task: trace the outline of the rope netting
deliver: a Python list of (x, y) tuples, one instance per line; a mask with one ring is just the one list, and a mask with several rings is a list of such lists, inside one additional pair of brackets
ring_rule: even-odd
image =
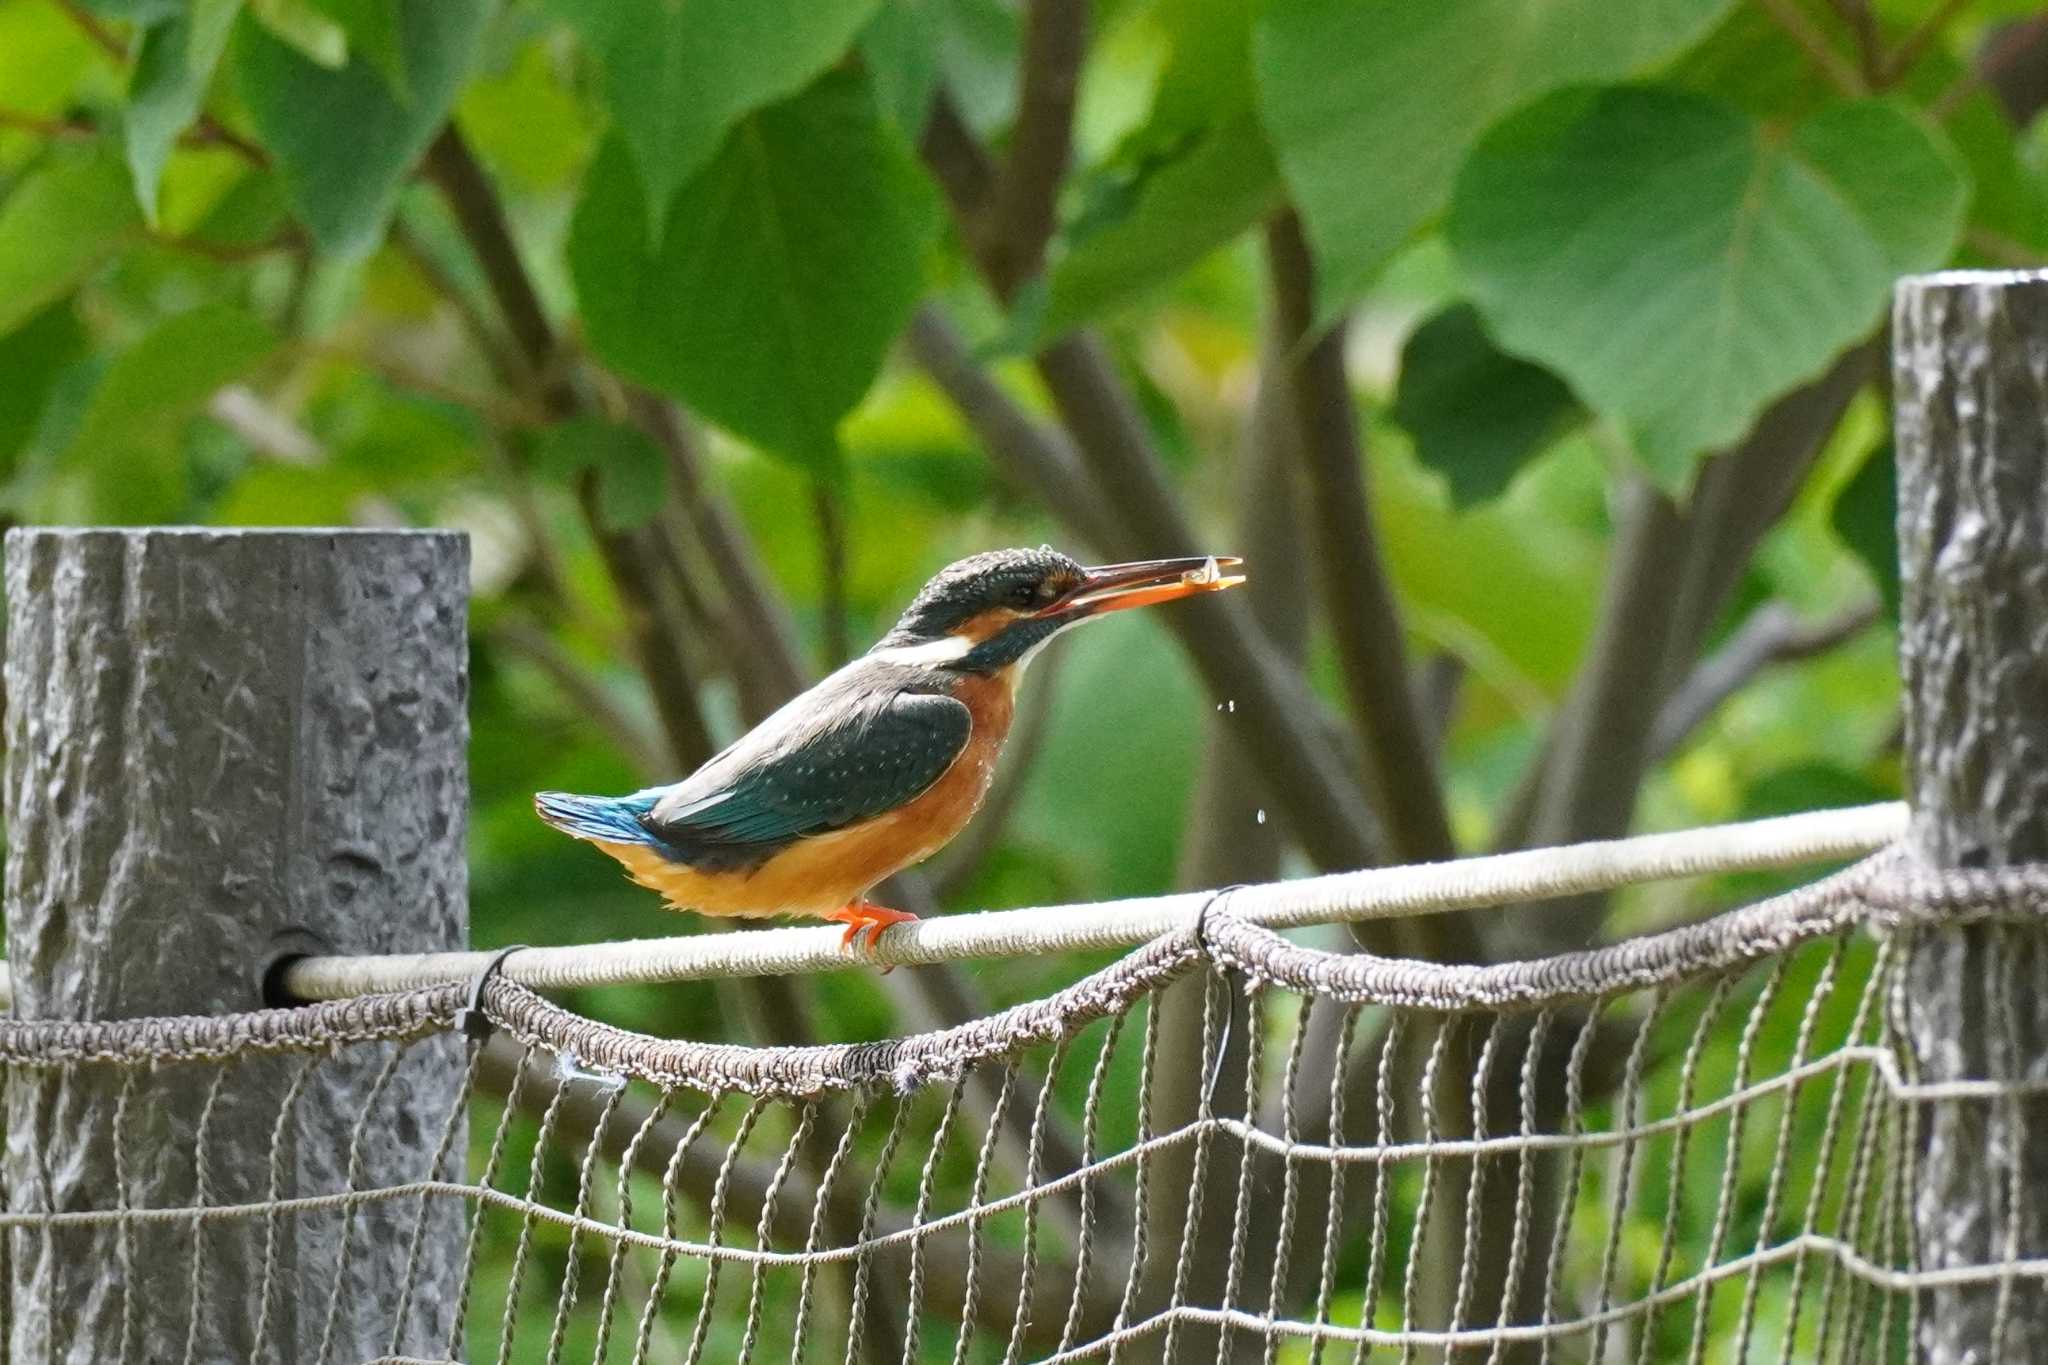
[[(501, 977), (228, 1018), (0, 1026), (9, 1148), (34, 1147), (42, 1164), (14, 1161), (1, 1224), (16, 1299), (119, 1321), (124, 1360), (852, 1362), (1904, 1359), (1927, 1290), (1984, 1282), (2007, 1291), (2048, 1267), (2016, 1256), (1923, 1268), (1913, 1234), (1919, 1140), (1940, 1110), (2029, 1106), (2047, 1085), (2012, 1025), (2016, 1003), (2048, 988), (2040, 915), (2048, 880), (2034, 873), (1931, 874), (1890, 849), (1808, 887), (1680, 929), (1539, 962), (1462, 968), (1309, 950), (1233, 913), (1227, 900), (1058, 994), (943, 1033), (862, 1045), (767, 1050), (653, 1039), (580, 1017)], [(1931, 1081), (1915, 1071), (1907, 962), (1917, 939), (1964, 918), (1993, 939), (1980, 1002), (1993, 1062), (1986, 1075)], [(302, 1126), (334, 1068), (361, 1074), (340, 1159), (309, 1161)], [(257, 1160), (223, 1161), (214, 1139), (259, 1080), (269, 1141)], [(374, 1148), (396, 1134), (419, 1156), (404, 1179), (365, 1182)], [(400, 1296), (365, 1305), (354, 1286), (373, 1258), (398, 1258)], [(51, 1163), (98, 1153), (118, 1176), (86, 1196)], [(225, 1284), (210, 1269), (230, 1262), (257, 1270)], [(180, 1196), (138, 1203), (141, 1185)]]

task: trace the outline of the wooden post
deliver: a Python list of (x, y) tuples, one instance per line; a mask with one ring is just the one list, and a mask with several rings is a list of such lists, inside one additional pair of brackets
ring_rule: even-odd
[[(2048, 272), (1956, 272), (1905, 280), (1895, 307), (1896, 432), (1903, 598), (1901, 648), (1913, 845), (1920, 857), (1941, 868), (1990, 868), (2048, 860)], [(1928, 1271), (2048, 1255), (2048, 1102), (2028, 1100), (1940, 1102), (1912, 1109), (1921, 1166), (1913, 1195), (1919, 1264)], [(2048, 940), (2039, 926), (1932, 926), (1911, 942), (1900, 1004), (1920, 1080), (2039, 1077), (2048, 1043)], [(2023, 1277), (2010, 1282), (2002, 1310), (1997, 1283), (1930, 1290), (1921, 1296), (1918, 1356), (1934, 1363), (2030, 1358), (2048, 1336), (2048, 1285)]]
[[(367, 531), (27, 530), (6, 535), (6, 927), (16, 1018), (78, 1020), (245, 1011), (263, 1007), (265, 970), (285, 953), (443, 950), (466, 947), (467, 540), (458, 534)], [(268, 1194), (273, 1133), (302, 1056), (257, 1056), (161, 1066), (137, 1082), (121, 1124), (125, 1185), (116, 1189), (113, 1133), (124, 1073), (103, 1064), (6, 1076), (5, 1197), (15, 1210), (186, 1207), (195, 1199), (195, 1134), (205, 1097), (219, 1080), (205, 1151), (206, 1203), (261, 1202)], [(6, 1239), (12, 1361), (253, 1360), (266, 1220), (131, 1225), (125, 1258), (114, 1229), (17, 1230)], [(264, 1361), (316, 1362), (335, 1285), (342, 1290), (328, 1360), (365, 1361), (387, 1352), (416, 1203), (278, 1217)], [(312, 1067), (282, 1127), (283, 1196), (344, 1191), (351, 1140), (390, 1047), (356, 1047)], [(366, 1188), (420, 1179), (460, 1083), (463, 1049), (450, 1037), (414, 1046), (362, 1127), (356, 1182)], [(462, 1249), (459, 1207), (433, 1205), (420, 1261), (411, 1278), (415, 1312), (446, 1321)], [(357, 1219), (345, 1272), (338, 1266), (341, 1228)], [(403, 1345), (426, 1349), (423, 1328)]]

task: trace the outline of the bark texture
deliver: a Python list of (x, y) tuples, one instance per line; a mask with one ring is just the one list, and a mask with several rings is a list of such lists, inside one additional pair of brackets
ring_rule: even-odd
[[(6, 538), (6, 930), (18, 1018), (80, 1020), (243, 1011), (263, 1007), (264, 970), (284, 953), (423, 951), (466, 947), (467, 540), (457, 534), (316, 531), (14, 530)], [(303, 1058), (256, 1055), (139, 1074), (118, 1125), (124, 1183), (115, 1182), (116, 1115), (125, 1073), (99, 1065), (6, 1076), (5, 1192), (10, 1211), (242, 1203), (268, 1196), (272, 1131), (280, 1131), (283, 1197), (346, 1190), (352, 1140), (359, 1188), (421, 1178), (459, 1085), (464, 1055), (455, 1039), (414, 1045), (373, 1095), (390, 1050), (362, 1047), (311, 1068), (295, 1104), (283, 1104)], [(13, 1360), (253, 1360), (264, 1267), (264, 1219), (14, 1232), (6, 1239)], [(396, 1201), (359, 1210), (343, 1265), (341, 1212), (278, 1217), (264, 1360), (367, 1360), (387, 1351), (417, 1204)], [(436, 1205), (411, 1288), (414, 1318), (446, 1318), (461, 1253), (459, 1207)], [(214, 1096), (202, 1166), (194, 1142), (209, 1093)], [(401, 1344), (428, 1347), (423, 1326)]]
[[(1895, 363), (1903, 604), (1901, 648), (1913, 844), (1939, 867), (1985, 868), (2048, 860), (2048, 273), (1947, 273), (1903, 281), (1895, 308)], [(2048, 1071), (2048, 943), (2039, 927), (1982, 925), (1933, 926), (1910, 944), (1901, 1020), (1920, 1080), (2039, 1077)], [(1918, 1262), (1930, 1271), (2048, 1253), (2048, 1103), (2011, 1101), (1926, 1104), (1915, 1109), (1921, 1170), (1915, 1200)], [(2002, 1313), (1997, 1283), (1933, 1290), (1922, 1296), (1919, 1357), (1941, 1363), (2018, 1359), (2048, 1334), (2048, 1285), (2019, 1278)]]

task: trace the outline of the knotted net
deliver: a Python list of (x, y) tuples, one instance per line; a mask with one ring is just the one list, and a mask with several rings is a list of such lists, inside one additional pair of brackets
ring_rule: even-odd
[[(2013, 1289), (2048, 1270), (2020, 1257), (2017, 1225), (1975, 1264), (1923, 1265), (1914, 1232), (1922, 1144), (1943, 1118), (2003, 1113), (2007, 1165), (1974, 1217), (2016, 1220), (2025, 1122), (2044, 1083), (2039, 1053), (2011, 1026), (2017, 1001), (2048, 988), (2039, 878), (1917, 874), (1889, 850), (1812, 886), (1683, 929), (1537, 963), (1454, 968), (1311, 950), (1231, 915), (1227, 902), (1056, 995), (944, 1033), (866, 1045), (764, 1050), (655, 1040), (576, 1016), (512, 982), (457, 985), (219, 1019), (0, 1025), (9, 1129), (4, 1248), (17, 1316), (4, 1337), (21, 1360), (65, 1359), (64, 1322), (116, 1322), (124, 1360), (844, 1362), (1900, 1360), (1930, 1292), (1994, 1293), (2000, 1335)], [(1917, 1000), (1906, 967), (1919, 935), (1982, 935), (1984, 1074), (1931, 1080), (1913, 1064)], [(368, 1069), (340, 1162), (310, 1161), (300, 1124), (332, 1068)], [(258, 1078), (271, 1140), (260, 1161), (225, 1162), (211, 1137)], [(393, 1133), (421, 1156), (409, 1179), (366, 1183), (364, 1152)], [(376, 1257), (402, 1261), (401, 1294), (366, 1301), (358, 1271)], [(112, 1149), (113, 1188), (65, 1180), (67, 1159)], [(189, 1196), (137, 1201), (141, 1185)], [(223, 1282), (226, 1262), (259, 1270)]]

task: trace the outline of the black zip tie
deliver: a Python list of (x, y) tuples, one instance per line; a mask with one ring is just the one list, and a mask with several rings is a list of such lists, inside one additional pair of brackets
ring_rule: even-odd
[(469, 1039), (479, 1044), (486, 1042), (494, 1029), (494, 1025), (482, 1007), (482, 996), (490, 978), (499, 972), (506, 958), (530, 945), (516, 944), (502, 948), (492, 955), (471, 980), (466, 1003), (456, 1012), (455, 1025)]
[[(1220, 1081), (1230, 1039), (1235, 1010), (1233, 994), (1225, 990), (1225, 1015), (1210, 1072), (1204, 1083), (1202, 1106), (1205, 1112), (1212, 1111), (1214, 1092)], [(1210, 913), (1232, 893), (1245, 888), (1243, 883), (1235, 883), (1215, 889), (1204, 902), (1197, 914), (1192, 930), (1198, 952), (1213, 965), (1214, 960), (1210, 953), (1205, 933), (1206, 921)]]

